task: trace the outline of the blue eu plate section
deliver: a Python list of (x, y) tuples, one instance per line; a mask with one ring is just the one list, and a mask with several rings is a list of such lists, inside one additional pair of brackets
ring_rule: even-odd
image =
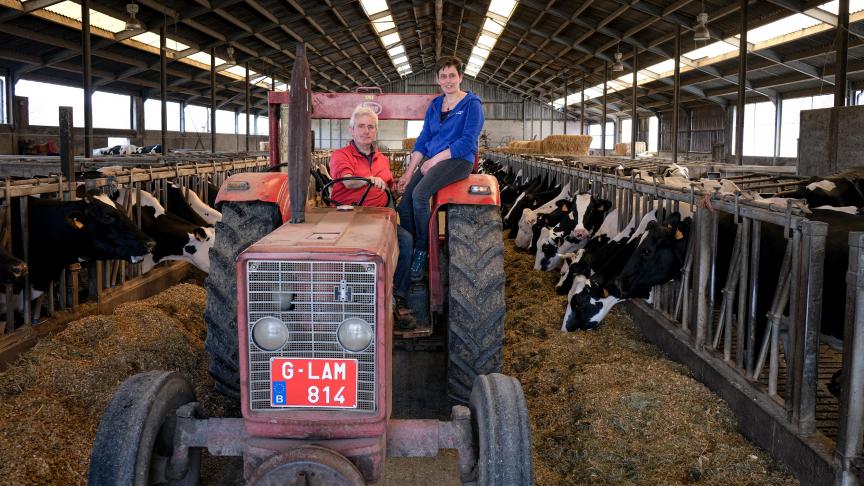
[(273, 381), (272, 384), (272, 405), (275, 406), (285, 405), (286, 401), (286, 381)]

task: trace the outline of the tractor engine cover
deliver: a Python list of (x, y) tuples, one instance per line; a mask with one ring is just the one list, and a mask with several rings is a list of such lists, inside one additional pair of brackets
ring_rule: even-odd
[(383, 436), (390, 411), (390, 367), (392, 320), (392, 283), (398, 252), (394, 213), (391, 209), (358, 207), (345, 210), (309, 208), (304, 223), (282, 226), (245, 250), (237, 260), (237, 289), (242, 411), (248, 433), (253, 436), (301, 439), (339, 439)]

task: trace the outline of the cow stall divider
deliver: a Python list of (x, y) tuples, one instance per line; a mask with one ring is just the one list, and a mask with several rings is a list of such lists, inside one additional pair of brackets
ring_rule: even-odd
[[(703, 190), (693, 182), (688, 189), (662, 185), (656, 178), (650, 182), (616, 174), (613, 167), (592, 165), (587, 161), (574, 166), (513, 155), (487, 153), (485, 157), (516, 172), (521, 170), (525, 181), (538, 175), (609, 200), (619, 211), (619, 230), (633, 217), (640, 218), (653, 208), (692, 213), (693, 218), (680, 280), (654, 287), (649, 302), (631, 302), (628, 309), (645, 337), (660, 347), (668, 356), (689, 366), (695, 376), (723, 397), (737, 414), (741, 432), (785, 464), (805, 484), (858, 484), (859, 465), (864, 464), (864, 356), (854, 350), (864, 341), (864, 234), (851, 233), (845, 334), (847, 341), (843, 347), (843, 393), (839, 402), (816, 391), (819, 384), (820, 356), (832, 351), (820, 341), (820, 329), (827, 223), (812, 221), (788, 199), (785, 206), (757, 204), (736, 194), (722, 194), (717, 190)], [(777, 190), (802, 183), (793, 177), (732, 174), (738, 182), (751, 181)], [(721, 220), (734, 231), (734, 242), (718, 252)], [(762, 245), (768, 234), (779, 235), (779, 251), (766, 253)], [(833, 410), (826, 414), (821, 408), (826, 400), (833, 400)], [(629, 167), (623, 159), (619, 165)]]
[[(11, 253), (13, 239), (20, 239), (24, 251), (23, 260), (28, 263), (42, 256), (28, 254), (29, 236), (28, 225), (22, 224), (20, 234), (13, 234), (12, 216), (13, 200), (18, 198), (21, 221), (27, 221), (28, 211), (27, 196), (42, 196), (65, 200), (77, 199), (76, 191), (81, 184), (88, 190), (109, 192), (111, 188), (126, 187), (137, 192), (138, 201), (142, 190), (150, 191), (166, 207), (168, 182), (172, 180), (179, 185), (186, 195), (190, 191), (195, 192), (204, 202), (209, 200), (211, 184), (219, 187), (229, 175), (237, 172), (262, 171), (268, 169), (268, 159), (261, 157), (245, 157), (232, 160), (217, 159), (186, 164), (179, 163), (168, 166), (157, 166), (117, 168), (104, 176), (71, 183), (61, 175), (17, 180), (6, 177), (0, 188), (0, 198), (4, 205), (0, 214), (0, 243)], [(52, 282), (45, 293), (33, 302), (29, 276), (23, 278), (23, 301), (33, 305), (23, 305), (23, 311), (16, 323), (15, 310), (15, 296), (11, 285), (7, 285), (5, 291), (6, 304), (5, 323), (0, 328), (0, 360), (7, 363), (11, 357), (5, 355), (7, 350), (19, 347), (17, 342), (23, 339), (31, 340), (37, 325), (57, 315), (57, 311), (66, 311), (69, 316), (77, 316), (80, 307), (79, 290), (83, 284), (81, 280), (82, 264), (74, 263), (63, 269), (58, 280)], [(142, 265), (116, 260), (85, 262), (88, 277), (86, 302), (94, 302), (100, 309), (105, 301), (122, 299), (123, 292), (131, 291), (142, 283)], [(121, 209), (141, 228), (141, 205), (131, 205), (131, 198), (127, 198), (127, 204)], [(157, 265), (149, 279), (169, 274), (174, 265)], [(42, 314), (43, 303), (46, 313)]]

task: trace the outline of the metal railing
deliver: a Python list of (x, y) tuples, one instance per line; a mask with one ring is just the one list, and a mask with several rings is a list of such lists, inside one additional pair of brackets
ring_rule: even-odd
[[(206, 161), (140, 168), (131, 167), (119, 169), (104, 177), (71, 183), (61, 175), (23, 180), (12, 180), (7, 177), (0, 188), (0, 199), (5, 204), (0, 212), (4, 219), (2, 223), (2, 244), (11, 253), (11, 242), (16, 238), (20, 240), (25, 253), (23, 260), (28, 264), (41, 255), (28, 255), (29, 233), (27, 225), (21, 224), (21, 234), (14, 234), (12, 227), (12, 199), (19, 198), (20, 219), (26, 222), (28, 213), (27, 196), (44, 196), (67, 200), (75, 199), (75, 193), (79, 183), (84, 182), (86, 189), (99, 189), (122, 186), (136, 191), (145, 190), (152, 193), (165, 207), (167, 199), (168, 181), (172, 180), (187, 191), (194, 191), (204, 202), (210, 198), (208, 181), (218, 188), (231, 173), (263, 170), (268, 167), (268, 159), (264, 157), (241, 157), (231, 160), (223, 157)], [(81, 280), (81, 264), (75, 263), (62, 270), (58, 280), (50, 284), (48, 291), (35, 302), (31, 311), (31, 305), (23, 305), (22, 322), (17, 323), (22, 328), (54, 315), (56, 311), (73, 310), (79, 307), (79, 288), (86, 283)], [(87, 262), (87, 301), (101, 302), (106, 291), (120, 287), (127, 282), (141, 276), (141, 264), (131, 264), (124, 261), (111, 260)], [(6, 326), (0, 326), (0, 336), (11, 333), (16, 329), (15, 308), (15, 296), (11, 285), (6, 285)], [(124, 209), (133, 221), (141, 226), (141, 207), (128, 205)], [(32, 302), (29, 276), (24, 276), (23, 303)], [(46, 314), (42, 316), (41, 309), (45, 303)], [(57, 288), (65, 290), (58, 293)]]

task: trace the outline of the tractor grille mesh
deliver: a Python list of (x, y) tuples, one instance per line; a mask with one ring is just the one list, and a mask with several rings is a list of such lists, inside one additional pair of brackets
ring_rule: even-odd
[[(339, 343), (336, 336), (337, 326), (348, 317), (359, 317), (371, 324), (374, 337), (376, 329), (376, 264), (371, 262), (268, 261), (248, 260), (247, 265), (247, 314), (251, 407), (252, 411), (285, 410), (271, 405), (270, 372), (270, 357), (358, 359), (358, 384), (357, 411), (372, 411), (376, 409), (375, 383), (376, 361), (375, 339), (365, 351), (355, 353), (345, 350)], [(251, 339), (253, 323), (266, 316), (277, 317), (288, 326), (290, 338), (282, 349), (270, 352), (258, 348)]]

